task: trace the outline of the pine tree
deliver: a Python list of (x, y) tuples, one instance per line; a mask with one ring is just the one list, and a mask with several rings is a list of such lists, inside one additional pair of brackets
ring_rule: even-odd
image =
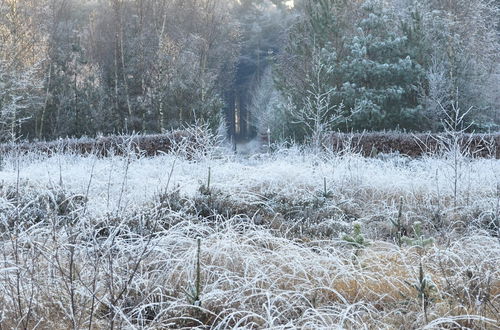
[(389, 11), (384, 9), (383, 4), (377, 0), (367, 0), (362, 7), (364, 13), (363, 17), (357, 24), (357, 33), (347, 45), (350, 54), (340, 63), (339, 71), (343, 82), (336, 98), (345, 100), (346, 108), (356, 111), (352, 127), (356, 129), (394, 129), (398, 128), (417, 129), (420, 108), (417, 96), (417, 86), (423, 78), (423, 68), (412, 56), (408, 43), (408, 36), (403, 35), (393, 23), (396, 19)]

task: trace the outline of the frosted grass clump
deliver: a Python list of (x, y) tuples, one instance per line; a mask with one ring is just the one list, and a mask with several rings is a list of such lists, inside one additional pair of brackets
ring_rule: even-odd
[[(491, 159), (468, 159), (461, 173), (455, 202), (454, 173), (447, 173), (446, 159), (431, 157), (400, 162), (393, 159), (367, 159), (355, 154), (313, 154), (295, 147), (274, 153), (243, 157), (217, 152), (191, 158), (178, 154), (166, 154), (151, 158), (132, 154), (104, 158), (71, 154), (7, 156), (0, 174), (0, 246), (2, 253), (0, 271), (0, 323), (3, 328), (216, 328), (425, 328), (456, 327), (493, 329), (499, 326), (500, 292), (500, 242), (498, 238), (500, 161)], [(342, 237), (342, 232), (351, 232), (353, 224), (362, 224), (363, 234), (370, 243), (357, 251), (354, 259), (352, 248)], [(434, 288), (425, 294), (425, 313), (415, 287), (420, 271)], [(433, 238), (433, 243), (422, 248), (409, 244), (420, 237)], [(210, 194), (200, 194), (200, 185), (205, 185), (210, 171)], [(393, 231), (394, 218), (398, 218), (398, 234)], [(318, 195), (327, 182), (328, 195)], [(409, 238), (399, 242), (396, 234)], [(418, 235), (414, 229), (414, 223), (419, 223)]]

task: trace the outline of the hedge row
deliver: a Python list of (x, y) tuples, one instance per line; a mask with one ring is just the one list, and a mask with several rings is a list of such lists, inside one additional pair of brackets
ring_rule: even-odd
[[(122, 155), (131, 151), (148, 156), (154, 156), (160, 153), (166, 153), (181, 148), (187, 153), (204, 148), (207, 140), (199, 135), (189, 131), (178, 130), (165, 134), (125, 136), (112, 136), (95, 138), (65, 139), (48, 142), (27, 142), (12, 144), (0, 144), (0, 154), (8, 153), (15, 150), (24, 153), (36, 151), (50, 154), (60, 152), (71, 152), (81, 154), (95, 154), (101, 156)], [(445, 136), (426, 134), (414, 134), (376, 132), (372, 133), (334, 133), (325, 141), (325, 145), (330, 147), (335, 151), (352, 150), (368, 157), (377, 155), (381, 153), (397, 153), (413, 157), (417, 157), (427, 154), (434, 154), (443, 151), (450, 140)], [(500, 133), (495, 134), (465, 134), (460, 139), (461, 147), (473, 157), (494, 157), (500, 160)]]
[(69, 138), (46, 142), (34, 142), (8, 143), (0, 145), (0, 153), (7, 153), (15, 151), (24, 154), (30, 152), (39, 152), (48, 154), (70, 152), (80, 154), (94, 154), (100, 156), (121, 155), (133, 152), (149, 156), (154, 156), (160, 153), (168, 153), (184, 144), (185, 148), (191, 145), (195, 149), (197, 142), (195, 136), (186, 131), (179, 130), (165, 134), (145, 135), (123, 136), (110, 136), (94, 138), (87, 138), (71, 139)]
[[(418, 157), (427, 154), (434, 154), (448, 150), (453, 144), (454, 140), (452, 136), (433, 134), (415, 134), (376, 132), (371, 133), (354, 133), (350, 134), (342, 133), (336, 133), (331, 135), (326, 142), (326, 145), (330, 145), (335, 151), (350, 149), (360, 153), (365, 156), (375, 156), (380, 153), (397, 153), (413, 157)], [(461, 150), (474, 157), (494, 157), (500, 160), (500, 133), (494, 134), (464, 134), (458, 140)]]

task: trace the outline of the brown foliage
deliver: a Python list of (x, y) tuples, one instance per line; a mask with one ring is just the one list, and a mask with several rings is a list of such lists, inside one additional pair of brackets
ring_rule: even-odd
[[(417, 157), (442, 151), (442, 145), (439, 141), (439, 135), (426, 134), (422, 133), (418, 134), (393, 133), (379, 132), (373, 132), (371, 133), (336, 133), (331, 135), (326, 143), (327, 146), (331, 146), (334, 151), (349, 149), (360, 152), (363, 156), (373, 156), (379, 153), (394, 153), (394, 152), (412, 157)], [(500, 158), (500, 133), (495, 134), (466, 134), (460, 139), (461, 145), (471, 155), (475, 157), (491, 157)]]
[[(119, 155), (132, 151), (148, 156), (155, 156), (162, 152), (166, 153), (175, 151), (181, 146), (194, 152), (196, 149), (203, 148), (203, 140), (190, 130), (178, 130), (163, 134), (127, 136), (111, 136), (94, 138), (68, 139), (46, 142), (25, 142), (14, 144), (6, 144), (0, 145), (0, 153), (6, 153), (15, 150), (25, 153), (35, 151), (51, 154), (57, 152), (72, 152), (80, 154), (97, 154), (105, 157), (112, 154)], [(428, 154), (440, 153), (442, 147), (438, 135), (377, 132), (369, 133), (335, 133), (328, 137), (325, 145), (331, 147), (333, 151), (340, 151), (348, 149), (359, 152), (364, 156), (375, 156), (380, 153), (397, 153), (411, 157), (418, 157)], [(500, 160), (500, 133), (495, 134), (465, 134), (461, 139), (461, 144), (472, 157), (494, 157)]]
[(186, 131), (179, 130), (165, 134), (147, 135), (125, 136), (110, 136), (94, 138), (67, 139), (63, 139), (47, 142), (25, 142), (12, 144), (12, 143), (0, 145), (0, 153), (6, 153), (14, 151), (18, 151), (22, 154), (30, 152), (40, 152), (50, 154), (58, 152), (71, 152), (84, 155), (91, 154), (95, 154), (105, 157), (112, 155), (122, 155), (131, 151), (148, 156), (155, 156), (162, 152), (167, 153), (173, 151), (182, 144), (193, 144), (192, 148), (196, 148), (196, 137)]

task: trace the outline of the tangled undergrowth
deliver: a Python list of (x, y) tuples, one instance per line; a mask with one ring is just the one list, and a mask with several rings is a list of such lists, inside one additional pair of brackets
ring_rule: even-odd
[(222, 151), (188, 158), (179, 153), (149, 158), (133, 153), (105, 158), (67, 153), (48, 156), (35, 153), (6, 157), (0, 176), (0, 243), (2, 254), (0, 271), (0, 328), (46, 329), (225, 328), (265, 328), (430, 329), (447, 328), (498, 329), (500, 323), (500, 161), (492, 159), (429, 157), (413, 160), (394, 155), (383, 159), (363, 158), (356, 154), (313, 154), (295, 147), (273, 153), (243, 158)]

